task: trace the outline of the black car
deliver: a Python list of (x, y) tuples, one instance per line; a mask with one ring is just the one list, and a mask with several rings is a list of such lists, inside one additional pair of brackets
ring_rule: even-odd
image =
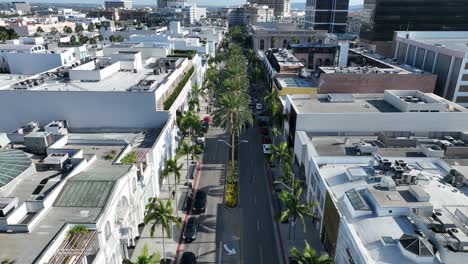
[(194, 199), (192, 211), (195, 213), (204, 213), (206, 208), (205, 209), (206, 201), (206, 193), (203, 191), (197, 191)]
[(183, 238), (185, 242), (191, 242), (196, 239), (197, 234), (197, 230), (198, 222), (196, 217), (190, 217), (187, 221), (183, 235)]
[(196, 256), (193, 252), (183, 252), (180, 258), (179, 259), (178, 263), (181, 264), (195, 264), (197, 263)]

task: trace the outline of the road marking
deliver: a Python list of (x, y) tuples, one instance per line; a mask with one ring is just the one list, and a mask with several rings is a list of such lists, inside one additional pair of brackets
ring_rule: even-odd
[(200, 255), (200, 249), (202, 248), (198, 248), (197, 261), (199, 261)]
[(218, 264), (221, 264), (222, 260), (222, 241), (220, 241), (219, 244), (219, 253)]
[(262, 264), (263, 262), (262, 252), (262, 248), (259, 244), (260, 259), (260, 263)]
[(260, 228), (259, 221), (257, 218), (257, 230), (260, 231)]

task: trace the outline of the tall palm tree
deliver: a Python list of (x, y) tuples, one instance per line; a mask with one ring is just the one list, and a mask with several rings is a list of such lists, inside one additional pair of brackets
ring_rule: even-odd
[(127, 259), (123, 261), (123, 264), (159, 264), (160, 258), (160, 253), (158, 252), (154, 253), (151, 255), (148, 254), (148, 246), (145, 242), (145, 244), (142, 251), (138, 257), (136, 262), (133, 262)]
[(305, 244), (305, 248), (302, 250), (302, 254), (296, 247), (291, 248), (290, 252), (292, 256), (292, 260), (296, 262), (294, 263), (301, 264), (332, 264), (335, 262), (327, 255), (323, 254), (319, 256), (317, 254), (315, 250), (311, 248), (308, 242), (304, 240)]
[(286, 163), (288, 163), (292, 161), (292, 159), (288, 145), (286, 142), (282, 142), (278, 145), (272, 145), (271, 148), (271, 153), (272, 151), (270, 158), (271, 161), (278, 160), (281, 168), (284, 169)]
[(272, 131), (271, 130), (273, 137), (273, 144), (276, 145), (276, 141), (277, 137), (279, 137), (281, 134), (280, 128), (279, 130), (277, 126), (273, 126)]
[(163, 171), (162, 172), (163, 177), (168, 177), (171, 173), (174, 177), (174, 188), (175, 196), (176, 212), (177, 217), (178, 215), (178, 209), (177, 188), (177, 184), (180, 180), (181, 174), (181, 170), (183, 166), (184, 165), (178, 165), (178, 161), (176, 157), (166, 161), (166, 165)]
[(246, 123), (253, 124), (252, 110), (249, 107), (249, 99), (245, 95), (238, 93), (234, 93), (230, 92), (221, 96), (218, 102), (218, 108), (214, 111), (213, 116), (213, 123), (218, 126), (226, 130), (229, 134), (231, 138), (232, 164), (234, 164), (234, 156), (235, 136), (240, 134), (240, 133), (245, 127)]
[(317, 203), (316, 201), (308, 203), (302, 204), (300, 201), (302, 192), (302, 188), (297, 188), (294, 193), (286, 191), (282, 191), (279, 196), (280, 200), (285, 204), (285, 210), (281, 212), (280, 221), (283, 222), (289, 220), (289, 239), (291, 234), (291, 225), (295, 226), (294, 227), (294, 237), (295, 235), (295, 228), (297, 219), (300, 219), (303, 225), (304, 232), (306, 232), (306, 228), (304, 218), (307, 217), (314, 219), (317, 217), (312, 213), (312, 207), (316, 207)]
[(164, 259), (166, 259), (165, 244), (165, 234), (169, 237), (171, 236), (171, 224), (176, 224), (179, 228), (181, 224), (181, 218), (174, 216), (173, 213), (172, 200), (168, 199), (164, 205), (163, 201), (161, 199), (153, 197), (154, 198), (150, 198), (149, 202), (146, 206), (146, 209), (144, 217), (144, 223), (147, 224), (151, 222), (150, 232), (150, 236), (153, 237), (157, 226), (160, 225), (162, 230), (163, 242), (163, 253)]
[(180, 118), (179, 125), (179, 129), (183, 132), (181, 133), (185, 135), (187, 134), (190, 136), (194, 136), (200, 132), (202, 131), (201, 123), (200, 121), (200, 117), (193, 111), (188, 111), (184, 113), (184, 115)]
[(191, 140), (189, 137), (188, 140), (184, 140), (177, 150), (177, 156), (181, 156), (186, 155), (187, 170), (189, 167), (189, 155), (193, 156), (192, 157), (192, 159), (194, 158), (198, 160), (199, 158), (198, 154), (197, 156), (196, 154), (202, 149), (197, 145), (190, 144)]

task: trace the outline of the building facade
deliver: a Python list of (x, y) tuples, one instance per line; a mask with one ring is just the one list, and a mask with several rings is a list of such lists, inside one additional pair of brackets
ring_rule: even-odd
[(318, 30), (326, 30), (330, 33), (345, 33), (347, 25), (347, 19), (349, 4), (349, 0), (307, 0), (306, 3), (305, 28), (308, 28)]
[(277, 16), (289, 16), (290, 14), (290, 0), (254, 0), (249, 3), (261, 5), (266, 5), (269, 7), (274, 9), (274, 15)]
[(132, 0), (108, 0), (110, 1), (105, 1), (105, 3), (104, 4), (106, 9), (132, 9)]
[(459, 31), (468, 30), (468, 18), (466, 14), (468, 11), (468, 6), (464, 0), (408, 0), (404, 1), (386, 0), (364, 0), (363, 23), (360, 32), (360, 38), (369, 41), (391, 41), (393, 37), (393, 32), (405, 30), (418, 31), (435, 31), (439, 30), (450, 31)]
[(443, 31), (401, 31), (395, 33), (393, 58), (399, 63), (413, 66), (424, 72), (432, 73), (437, 75), (437, 81), (434, 93), (464, 106), (468, 106), (468, 47), (465, 42), (468, 37), (468, 31), (453, 32)]

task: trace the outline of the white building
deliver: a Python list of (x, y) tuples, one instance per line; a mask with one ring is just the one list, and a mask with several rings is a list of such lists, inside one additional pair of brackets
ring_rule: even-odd
[(32, 23), (25, 21), (20, 22), (10, 23), (10, 27), (15, 30), (16, 33), (20, 36), (30, 36), (36, 33), (39, 28), (42, 29), (43, 32), (48, 33), (54, 30), (58, 32), (64, 32), (64, 28), (67, 27), (74, 29), (75, 27), (75, 23), (66, 21), (67, 22), (61, 22), (55, 21), (57, 22), (37, 23)]
[[(57, 119), (69, 121), (70, 125), (78, 129), (116, 128), (150, 128), (164, 124), (170, 114), (183, 107), (186, 95), (190, 90), (192, 83), (202, 84), (207, 64), (202, 65), (201, 58), (196, 54), (190, 62), (187, 58), (154, 58), (142, 59), (142, 54), (137, 50), (125, 50), (112, 53), (110, 58), (100, 58), (80, 64), (76, 62), (73, 67), (59, 68), (32, 76), (26, 79), (15, 81), (5, 80), (0, 87), (0, 111), (5, 111), (13, 114), (0, 116), (0, 130), (9, 131), (31, 120), (37, 120), (42, 123)], [(165, 107), (164, 103), (184, 75), (196, 73), (186, 82), (178, 100), (171, 105)], [(35, 105), (25, 109), (24, 105)]]
[(453, 32), (445, 31), (399, 31), (395, 32), (394, 43), (395, 48), (393, 57), (398, 63), (411, 65), (424, 71), (433, 73), (438, 75), (435, 91), (436, 94), (464, 106), (468, 106), (468, 47), (466, 44), (468, 36), (468, 31)]
[(132, 0), (106, 0), (104, 3), (105, 8), (108, 9), (117, 9), (121, 8), (126, 9), (132, 9), (132, 4), (133, 6)]
[(0, 71), (3, 72), (15, 74), (36, 74), (55, 68), (70, 64), (75, 62), (74, 52), (73, 48), (63, 49), (58, 53), (53, 52), (46, 50), (44, 46), (32, 44), (20, 44), (19, 41), (12, 44), (0, 44)]
[[(301, 131), (297, 132), (294, 147), (295, 158), (304, 169), (305, 180), (307, 187), (307, 199), (311, 201), (316, 200), (319, 206), (313, 211), (319, 219), (314, 227), (319, 231), (322, 244), (337, 264), (356, 263), (443, 263), (460, 264), (465, 263), (468, 256), (466, 248), (468, 244), (466, 224), (468, 211), (467, 182), (467, 168), (468, 148), (466, 144), (467, 136), (465, 132), (439, 132), (435, 130), (429, 130), (424, 133), (407, 131), (406, 133), (398, 131), (383, 133), (378, 132), (363, 134), (349, 133), (341, 135), (310, 133)], [(442, 155), (433, 155), (428, 152), (437, 152)]]
[[(135, 238), (140, 235), (138, 225), (142, 223), (146, 204), (149, 198), (158, 196), (161, 184), (160, 175), (165, 160), (173, 156), (176, 148), (174, 120), (170, 119), (159, 127), (143, 130), (139, 129), (117, 130), (104, 133), (99, 130), (90, 130), (83, 134), (74, 132), (53, 133), (45, 126), (45, 132), (38, 132), (39, 127), (37, 122), (21, 128), (7, 136), (11, 139), (12, 147), (0, 149), (0, 159), (2, 180), (0, 186), (0, 199), (2, 206), (0, 213), (0, 241), (4, 247), (0, 254), (0, 259), (12, 259), (19, 263), (62, 263), (63, 258), (80, 259), (80, 263), (112, 264), (119, 263), (129, 256), (127, 249), (135, 245)], [(69, 236), (69, 230), (78, 224), (87, 227), (89, 233), (79, 236)], [(81, 242), (75, 244), (74, 249), (78, 246), (80, 250), (68, 250), (67, 243), (74, 239)], [(137, 157), (132, 163), (123, 163), (122, 159), (131, 153)], [(52, 127), (60, 126), (67, 128), (67, 121), (54, 121)], [(31, 155), (30, 150), (40, 151), (42, 154)], [(15, 168), (15, 174), (8, 173), (9, 168)], [(21, 151), (20, 147), (26, 148), (28, 152)]]

